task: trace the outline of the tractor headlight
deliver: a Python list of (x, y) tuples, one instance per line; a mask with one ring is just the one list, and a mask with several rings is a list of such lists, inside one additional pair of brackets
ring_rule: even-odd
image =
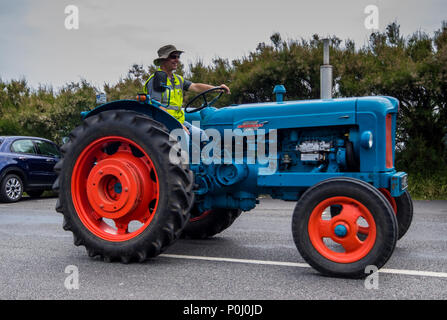
[(408, 185), (408, 176), (406, 175), (402, 177), (401, 180), (401, 189), (403, 190), (407, 189)]
[(372, 148), (373, 144), (373, 135), (371, 131), (366, 131), (362, 133), (360, 141), (362, 147), (366, 148), (364, 149), (368, 149)]
[(404, 172), (396, 172), (398, 173), (394, 173), (391, 177), (390, 184), (390, 192), (392, 197), (398, 197), (407, 189), (408, 185), (408, 175)]

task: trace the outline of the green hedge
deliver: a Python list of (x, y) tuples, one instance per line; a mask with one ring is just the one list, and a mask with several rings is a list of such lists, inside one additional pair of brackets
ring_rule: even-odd
[[(343, 41), (335, 36), (331, 38), (331, 63), (334, 67), (334, 97), (377, 95), (395, 96), (400, 102), (398, 120), (396, 169), (410, 172), (410, 192), (417, 198), (447, 198), (447, 137), (447, 24), (443, 23), (441, 28), (431, 35), (418, 31), (408, 37), (401, 36), (398, 23), (390, 23), (384, 32), (372, 33), (368, 44), (358, 49), (352, 40)], [(316, 34), (310, 39), (282, 40), (280, 34), (276, 33), (271, 36), (271, 43), (261, 43), (246, 56), (230, 61), (219, 56), (209, 66), (198, 60), (187, 67), (181, 65), (178, 72), (192, 81), (218, 85), (224, 83), (230, 86), (232, 93), (221, 98), (218, 107), (236, 103), (245, 103), (271, 101), (273, 97), (273, 87), (277, 84), (284, 84), (287, 90), (286, 100), (319, 98), (320, 86), (319, 68), (322, 61), (322, 41)], [(96, 88), (85, 80), (75, 83), (69, 83), (56, 93), (52, 87), (30, 88), (25, 80), (0, 81), (0, 135), (38, 135), (60, 142), (80, 121), (79, 112), (95, 107), (95, 93), (105, 91), (109, 100), (132, 99), (141, 91), (143, 83), (156, 68), (152, 65), (146, 68), (140, 65), (133, 65), (125, 77), (112, 84), (105, 84), (103, 88)], [(193, 94), (187, 93), (186, 102)]]

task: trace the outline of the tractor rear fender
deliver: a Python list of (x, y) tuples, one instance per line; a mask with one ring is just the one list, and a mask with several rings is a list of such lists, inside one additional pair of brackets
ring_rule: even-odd
[(143, 103), (133, 100), (119, 100), (115, 101), (101, 105), (90, 111), (81, 113), (82, 118), (85, 119), (105, 111), (114, 110), (127, 110), (140, 113), (145, 115), (163, 124), (167, 127), (170, 132), (175, 129), (182, 129), (182, 125), (172, 116), (168, 113), (164, 111), (159, 108), (149, 104)]

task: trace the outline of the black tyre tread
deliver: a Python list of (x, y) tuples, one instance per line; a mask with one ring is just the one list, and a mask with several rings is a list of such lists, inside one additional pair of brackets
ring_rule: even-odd
[[(180, 232), (188, 221), (189, 217), (189, 211), (194, 201), (193, 184), (193, 174), (187, 165), (180, 162), (175, 164), (168, 160), (168, 153), (171, 149), (176, 147), (175, 142), (169, 140), (169, 134), (167, 128), (162, 124), (150, 118), (135, 112), (124, 110), (113, 110), (100, 113), (84, 120), (82, 124), (73, 130), (69, 136), (69, 141), (61, 147), (62, 159), (56, 164), (55, 171), (59, 174), (53, 186), (55, 191), (59, 191), (59, 198), (55, 209), (64, 215), (63, 229), (72, 232), (75, 246), (85, 246), (89, 257), (100, 256), (105, 262), (119, 261), (126, 263), (133, 261), (143, 261), (158, 255), (179, 238)], [(131, 124), (134, 137), (143, 137), (158, 149), (161, 154), (153, 154), (149, 156), (158, 158), (158, 162), (165, 166), (162, 170), (169, 174), (169, 178), (162, 182), (167, 186), (169, 197), (163, 216), (164, 222), (160, 222), (163, 226), (157, 230), (150, 231), (152, 235), (146, 239), (141, 239), (141, 235), (122, 244), (116, 246), (100, 239), (96, 239), (82, 224), (76, 214), (69, 193), (66, 189), (71, 190), (69, 179), (64, 175), (64, 171), (68, 165), (65, 156), (74, 152), (82, 137), (88, 137), (92, 130), (102, 131), (121, 122)]]
[(213, 209), (213, 211), (201, 220), (195, 221), (189, 221), (183, 230), (182, 237), (188, 239), (204, 239), (212, 237), (220, 233), (231, 226), (238, 216), (239, 217), (242, 211), (239, 209)]
[[(336, 182), (349, 183), (356, 188), (363, 188), (377, 197), (380, 201), (379, 205), (388, 213), (386, 218), (389, 220), (384, 231), (384, 233), (390, 241), (385, 241), (380, 252), (377, 252), (377, 257), (374, 262), (368, 264), (373, 264), (380, 269), (388, 260), (391, 256), (396, 245), (398, 232), (398, 227), (397, 220), (390, 203), (380, 191), (371, 185), (363, 181), (357, 179), (345, 177), (333, 178), (325, 180), (308, 189), (302, 196), (296, 205), (292, 221), (292, 230), (294, 241), (303, 259), (318, 271), (325, 275), (334, 277), (355, 278), (363, 278), (367, 276), (364, 267), (360, 268), (356, 264), (361, 265), (360, 262), (354, 263), (352, 269), (346, 264), (337, 266), (337, 263), (328, 260), (322, 256), (317, 260), (312, 254), (308, 254), (308, 251), (302, 243), (302, 237), (300, 240), (300, 231), (302, 231), (299, 225), (302, 219), (297, 213), (300, 209), (305, 207), (313, 193), (322, 190), (327, 187), (329, 182)], [(347, 189), (339, 187), (338, 192)], [(348, 183), (345, 187), (349, 187)], [(337, 189), (333, 192), (337, 193)]]
[(411, 225), (413, 217), (413, 205), (411, 197), (407, 189), (400, 197), (396, 197), (395, 199), (397, 207), (397, 216), (398, 228), (399, 232), (398, 235), (398, 239), (401, 239), (407, 232)]

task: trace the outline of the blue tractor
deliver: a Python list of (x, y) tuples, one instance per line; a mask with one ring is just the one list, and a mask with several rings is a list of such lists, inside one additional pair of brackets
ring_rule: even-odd
[[(106, 261), (142, 261), (160, 254), (180, 237), (199, 239), (211, 237), (229, 227), (242, 212), (254, 209), (261, 195), (268, 195), (273, 198), (297, 202), (291, 223), (294, 242), (301, 255), (313, 267), (325, 275), (356, 278), (366, 276), (365, 268), (371, 265), (381, 268), (391, 256), (397, 241), (410, 228), (413, 212), (412, 202), (407, 189), (407, 173), (395, 171), (395, 136), (399, 101), (391, 97), (370, 97), (297, 101), (284, 101), (284, 86), (275, 86), (276, 99), (272, 102), (236, 105), (220, 108), (212, 107), (220, 95), (210, 101), (209, 95), (222, 89), (215, 88), (200, 94), (186, 106), (186, 120), (201, 128), (203, 132), (197, 136), (186, 134), (177, 120), (159, 108), (160, 104), (146, 95), (138, 95), (137, 100), (123, 100), (107, 103), (83, 114), (82, 124), (72, 131), (68, 142), (62, 147), (63, 159), (55, 166), (59, 174), (54, 187), (60, 192), (56, 210), (64, 215), (64, 229), (73, 232), (75, 246), (84, 245), (90, 257), (99, 256)], [(194, 103), (203, 98), (203, 104), (194, 108)]]

